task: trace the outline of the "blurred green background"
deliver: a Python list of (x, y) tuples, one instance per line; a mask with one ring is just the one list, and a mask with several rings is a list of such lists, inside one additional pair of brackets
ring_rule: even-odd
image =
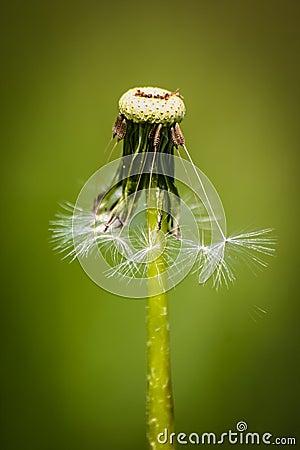
[(106, 161), (105, 150), (117, 112), (117, 100), (124, 91), (137, 85), (156, 85), (173, 90), (179, 87), (187, 105), (187, 114), (182, 126), (188, 146), (196, 164), (207, 174), (221, 195), (227, 215), (229, 232), (273, 226), (279, 241), (276, 255), (268, 269), (256, 276), (242, 266), (235, 286), (215, 292), (210, 285), (199, 287), (196, 276), (191, 276), (170, 293), (172, 362), (177, 432), (224, 432), (235, 427), (237, 420), (247, 421), (250, 431), (270, 432), (275, 436), (299, 436), (299, 251), (295, 233), (299, 231), (298, 195), (299, 161), (299, 96), (300, 6), (298, 1), (229, 1), (69, 2), (15, 1), (2, 1), (1, 45), (2, 211), (1, 217), (2, 330), (0, 447), (6, 450), (82, 450), (145, 449), (145, 302), (112, 296), (92, 283), (77, 263), (69, 265), (52, 252), (49, 242), (48, 225), (58, 208), (58, 201), (75, 201), (83, 182)]

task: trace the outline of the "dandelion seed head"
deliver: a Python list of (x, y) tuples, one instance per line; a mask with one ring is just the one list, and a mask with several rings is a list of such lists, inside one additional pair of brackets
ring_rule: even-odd
[[(119, 113), (113, 126), (111, 143), (115, 139), (112, 150), (122, 141), (123, 156), (95, 172), (85, 184), (77, 199), (76, 206), (67, 202), (51, 224), (52, 240), (55, 250), (72, 261), (77, 258), (85, 271), (98, 285), (118, 295), (143, 298), (149, 294), (149, 277), (156, 280), (151, 288), (151, 295), (158, 294), (175, 286), (191, 271), (198, 273), (199, 284), (205, 284), (209, 279), (217, 290), (221, 285), (229, 286), (236, 278), (236, 264), (241, 261), (253, 270), (267, 266), (267, 258), (273, 255), (275, 242), (270, 229), (266, 229), (227, 237), (225, 212), (217, 191), (203, 172), (194, 165), (179, 124), (185, 116), (185, 105), (179, 92), (153, 87), (141, 87), (128, 90), (119, 100)], [(180, 192), (183, 186), (189, 193), (188, 200)], [(149, 221), (149, 211), (153, 220)]]
[(172, 92), (168, 91), (168, 90), (155, 87), (141, 87), (131, 89), (124, 93), (119, 101), (119, 107), (120, 113), (128, 119), (136, 123), (141, 122), (168, 124), (182, 121), (186, 112), (184, 103), (178, 91)]

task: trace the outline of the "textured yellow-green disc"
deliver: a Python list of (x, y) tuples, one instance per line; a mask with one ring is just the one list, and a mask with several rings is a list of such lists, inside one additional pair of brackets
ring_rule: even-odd
[(124, 115), (127, 119), (137, 123), (142, 122), (168, 124), (179, 122), (183, 119), (186, 111), (184, 103), (178, 92), (173, 92), (163, 89), (155, 87), (142, 87), (130, 89), (123, 94), (119, 101), (119, 107), (120, 113)]

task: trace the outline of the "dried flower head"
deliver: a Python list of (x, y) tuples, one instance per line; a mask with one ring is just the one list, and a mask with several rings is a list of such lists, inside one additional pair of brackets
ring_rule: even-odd
[(171, 92), (165, 89), (148, 87), (130, 89), (123, 94), (119, 101), (119, 106), (120, 114), (136, 123), (144, 122), (160, 124), (166, 125), (181, 122), (185, 114), (185, 106), (181, 96), (178, 90)]
[[(128, 90), (119, 100), (119, 114), (113, 126), (112, 132), (117, 146), (121, 141), (123, 148), (122, 157), (113, 161), (97, 171), (84, 186), (73, 209), (68, 203), (66, 213), (57, 217), (52, 225), (53, 237), (57, 251), (64, 251), (73, 259), (77, 258), (90, 277), (102, 287), (120, 295), (134, 297), (147, 297), (146, 281), (149, 276), (149, 267), (153, 267), (153, 262), (158, 265), (156, 289), (155, 293), (163, 292), (177, 284), (192, 270), (199, 272), (199, 282), (204, 283), (212, 277), (214, 286), (227, 285), (235, 279), (233, 263), (238, 259), (252, 265), (266, 266), (265, 257), (273, 254), (275, 242), (270, 229), (253, 232), (227, 238), (225, 213), (218, 194), (209, 180), (194, 164), (185, 144), (185, 139), (179, 124), (185, 116), (185, 106), (180, 92), (151, 87), (141, 87)], [(148, 230), (146, 217), (151, 215), (156, 227)]]

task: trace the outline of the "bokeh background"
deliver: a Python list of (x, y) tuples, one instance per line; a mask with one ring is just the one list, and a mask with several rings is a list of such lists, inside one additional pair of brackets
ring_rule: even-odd
[(297, 183), (299, 176), (299, 97), (300, 7), (298, 1), (208, 1), (89, 1), (83, 2), (2, 0), (1, 29), (1, 219), (2, 331), (0, 447), (6, 450), (112, 450), (116, 449), (141, 450), (145, 448), (145, 301), (119, 298), (102, 290), (91, 282), (76, 262), (70, 265), (53, 253), (49, 244), (48, 224), (58, 210), (58, 202), (75, 199), (86, 179), (106, 161), (105, 150), (117, 112), (117, 100), (124, 91), (137, 85), (156, 85), (174, 90), (179, 87), (184, 96), (188, 112), (182, 125), (188, 146), (196, 164), (207, 174), (221, 195), (231, 232), (272, 226), (278, 238), (277, 254), (266, 270), (256, 276), (242, 266), (235, 286), (215, 292), (210, 285), (200, 287), (193, 275), (170, 293), (172, 363), (177, 432), (223, 432), (234, 428), (238, 420), (246, 420), (250, 431), (269, 432), (276, 436), (299, 436), (299, 240), (299, 200)]

